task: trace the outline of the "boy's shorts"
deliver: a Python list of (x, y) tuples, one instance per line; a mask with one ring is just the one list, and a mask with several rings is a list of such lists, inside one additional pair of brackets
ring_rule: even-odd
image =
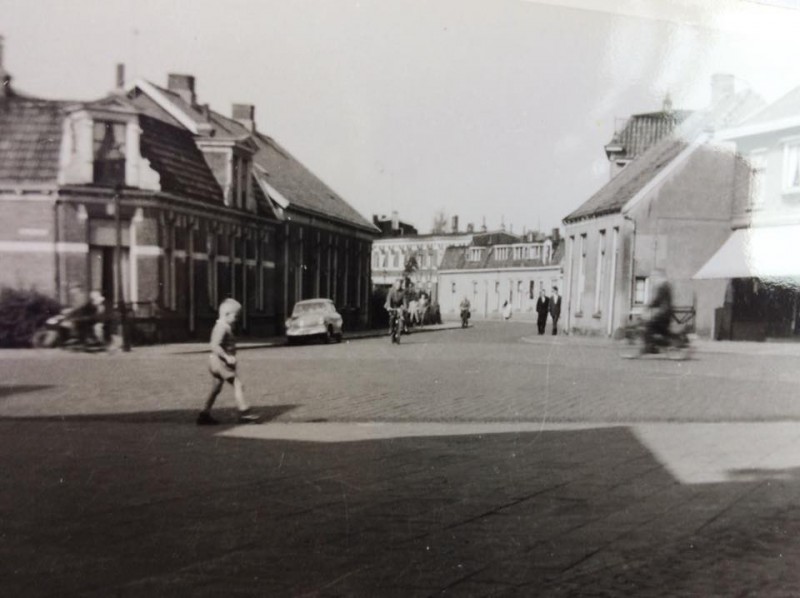
[(224, 362), (220, 357), (215, 354), (211, 354), (209, 357), (209, 370), (213, 377), (228, 382), (232, 381), (236, 376), (235, 365), (231, 366)]

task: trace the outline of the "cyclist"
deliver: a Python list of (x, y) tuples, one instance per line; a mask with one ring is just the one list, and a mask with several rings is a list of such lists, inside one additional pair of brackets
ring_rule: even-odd
[(645, 331), (645, 352), (654, 352), (656, 340), (659, 336), (664, 339), (668, 339), (671, 335), (670, 328), (670, 323), (674, 313), (672, 294), (672, 287), (668, 281), (664, 281), (657, 288), (654, 296), (649, 305), (651, 312), (649, 321), (647, 323)]
[[(387, 295), (386, 301), (383, 307), (389, 312), (390, 318), (390, 327), (391, 329), (394, 317), (398, 318), (398, 326), (403, 327), (404, 313), (407, 307), (407, 298), (406, 294), (403, 290), (401, 280), (397, 280)], [(393, 342), (399, 342), (399, 337), (393, 336)]]

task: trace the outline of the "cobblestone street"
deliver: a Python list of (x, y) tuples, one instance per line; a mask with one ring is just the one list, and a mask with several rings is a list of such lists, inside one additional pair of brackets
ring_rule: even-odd
[[(530, 323), (479, 322), (474, 328), (413, 333), (394, 347), (385, 336), (332, 345), (253, 347), (239, 352), (247, 396), (264, 418), (262, 425), (197, 428), (193, 423), (208, 383), (202, 344), (136, 348), (131, 354), (87, 355), (54, 351), (0, 352), (0, 436), (2, 444), (1, 553), (3, 595), (504, 596), (792, 596), (800, 594), (800, 375), (794, 346), (701, 345), (693, 361), (678, 362), (656, 357), (623, 361), (612, 342), (587, 338), (538, 336)], [(232, 395), (220, 396), (221, 418), (233, 422)]]

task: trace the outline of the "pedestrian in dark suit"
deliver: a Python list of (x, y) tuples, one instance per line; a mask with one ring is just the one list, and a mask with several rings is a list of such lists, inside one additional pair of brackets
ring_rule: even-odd
[(550, 313), (552, 320), (552, 335), (557, 335), (557, 325), (561, 310), (561, 298), (558, 292), (558, 287), (553, 287), (552, 295), (550, 299), (549, 306)]
[(545, 293), (545, 291), (542, 287), (536, 306), (536, 310), (538, 315), (537, 321), (539, 334), (542, 335), (545, 331), (546, 323), (549, 312), (550, 303), (548, 298)]

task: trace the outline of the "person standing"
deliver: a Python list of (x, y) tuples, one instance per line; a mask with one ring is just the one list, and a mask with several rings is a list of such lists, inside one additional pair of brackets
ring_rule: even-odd
[(543, 287), (540, 291), (540, 295), (537, 301), (536, 310), (538, 315), (537, 319), (538, 331), (539, 335), (544, 334), (546, 325), (547, 318), (549, 313), (549, 309), (550, 303)]
[(557, 335), (557, 325), (561, 310), (561, 298), (559, 294), (558, 287), (554, 286), (552, 290), (552, 295), (550, 299), (549, 306), (550, 315), (552, 319), (552, 335)]
[(512, 314), (512, 308), (509, 302), (505, 300), (503, 307), (503, 317), (505, 320), (509, 320), (511, 318)]

